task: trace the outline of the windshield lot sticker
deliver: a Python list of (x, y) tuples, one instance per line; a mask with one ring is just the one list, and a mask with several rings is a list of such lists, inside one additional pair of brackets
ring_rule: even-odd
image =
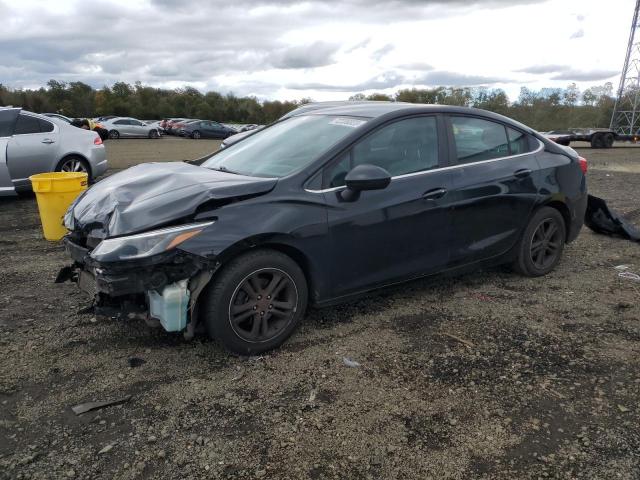
[(365, 121), (352, 118), (340, 117), (336, 118), (330, 122), (330, 124), (335, 125), (339, 125), (348, 127), (352, 128), (356, 128), (365, 123)]

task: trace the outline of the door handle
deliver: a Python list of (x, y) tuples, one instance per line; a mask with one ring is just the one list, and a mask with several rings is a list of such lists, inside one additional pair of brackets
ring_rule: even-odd
[(427, 191), (421, 197), (426, 200), (435, 200), (443, 197), (447, 192), (448, 191), (444, 188), (438, 188)]
[(42, 140), (42, 142), (40, 143), (49, 144), (55, 143), (55, 141), (51, 139), (47, 139), (49, 138)]
[(532, 172), (530, 169), (521, 169), (514, 172), (514, 176), (518, 178), (525, 178), (529, 176)]

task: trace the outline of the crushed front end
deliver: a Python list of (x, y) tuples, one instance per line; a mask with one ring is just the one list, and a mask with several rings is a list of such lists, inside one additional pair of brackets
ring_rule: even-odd
[(216, 261), (178, 249), (181, 243), (199, 234), (215, 222), (209, 221), (169, 227), (131, 235), (102, 239), (97, 236), (85, 235), (81, 229), (73, 230), (72, 224), (66, 226), (72, 230), (64, 239), (65, 248), (73, 261), (73, 265), (62, 268), (55, 282), (74, 281), (92, 300), (96, 314), (129, 318), (144, 318), (148, 323), (161, 326), (168, 331), (185, 331), (185, 336), (192, 338), (197, 321), (194, 307), (198, 296), (217, 268)]

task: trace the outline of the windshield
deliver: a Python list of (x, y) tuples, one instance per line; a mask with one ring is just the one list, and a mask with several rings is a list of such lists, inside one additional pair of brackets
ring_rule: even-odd
[(258, 132), (218, 153), (201, 165), (207, 168), (216, 169), (249, 176), (270, 177), (284, 177), (308, 165), (329, 148), (367, 121), (361, 118), (315, 115), (291, 117)]

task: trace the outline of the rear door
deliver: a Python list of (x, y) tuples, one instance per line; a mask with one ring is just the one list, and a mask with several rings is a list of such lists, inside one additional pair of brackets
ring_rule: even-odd
[(7, 149), (8, 143), (14, 131), (15, 125), (20, 109), (1, 109), (0, 112), (0, 196), (11, 196), (16, 195), (15, 189), (8, 169), (7, 160)]
[(21, 111), (18, 117), (12, 138), (8, 141), (7, 150), (7, 165), (15, 187), (26, 187), (31, 186), (28, 177), (33, 174), (50, 171), (55, 168), (55, 163), (58, 157), (59, 143), (59, 128), (51, 122)]
[(539, 168), (535, 152), (541, 143), (527, 134), (499, 122), (479, 117), (450, 115), (447, 122), (451, 144), (452, 163), (458, 167), (452, 169), (454, 175), (452, 195), (452, 228), (451, 259), (452, 265), (466, 264), (491, 258), (507, 252), (519, 239), (537, 200), (537, 188), (534, 180)]

